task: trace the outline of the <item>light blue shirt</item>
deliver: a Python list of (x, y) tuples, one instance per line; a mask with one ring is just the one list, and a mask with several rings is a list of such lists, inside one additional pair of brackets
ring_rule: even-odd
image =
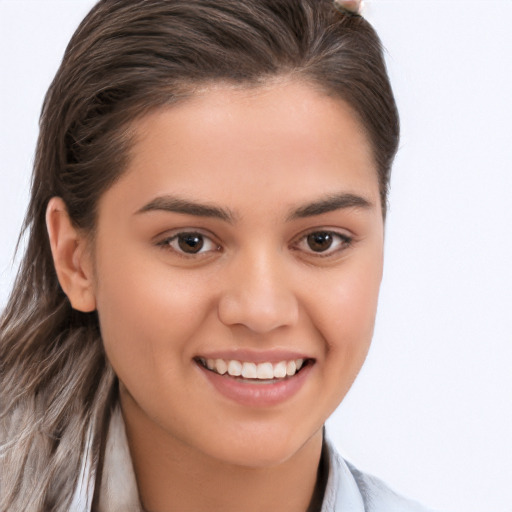
[[(399, 496), (380, 480), (359, 471), (341, 457), (327, 439), (325, 446), (328, 459), (328, 477), (321, 512), (432, 512), (416, 503)], [(130, 455), (122, 416), (118, 408), (111, 418), (105, 451), (98, 512), (143, 512), (138, 495), (137, 486)], [(80, 476), (69, 512), (90, 512), (94, 491), (95, 469), (91, 458), (92, 435), (91, 429), (83, 460)]]
[(393, 491), (383, 482), (377, 478), (361, 472), (342, 458), (332, 445), (326, 440), (329, 456), (329, 474), (323, 502), (321, 512), (434, 512), (423, 507), (417, 503), (404, 498)]

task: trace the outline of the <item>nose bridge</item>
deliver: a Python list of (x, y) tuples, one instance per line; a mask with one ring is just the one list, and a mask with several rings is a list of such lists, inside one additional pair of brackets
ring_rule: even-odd
[(244, 325), (252, 331), (261, 333), (270, 331), (283, 326), (290, 326), (296, 323), (298, 318), (298, 305), (291, 281), (287, 272), (283, 254), (278, 251), (259, 245), (239, 253), (230, 264), (229, 280), (219, 301), (219, 319), (227, 325)]

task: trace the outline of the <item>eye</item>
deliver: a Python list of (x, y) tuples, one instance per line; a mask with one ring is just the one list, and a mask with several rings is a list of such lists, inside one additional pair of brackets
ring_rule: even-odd
[(217, 244), (207, 236), (201, 233), (192, 231), (190, 232), (180, 232), (159, 242), (159, 245), (165, 248), (169, 248), (180, 254), (189, 255), (195, 255), (220, 250), (220, 246)]
[(308, 233), (300, 239), (296, 245), (297, 248), (310, 254), (317, 254), (320, 256), (328, 256), (344, 249), (350, 245), (352, 241), (352, 238), (343, 234), (326, 230), (321, 230)]

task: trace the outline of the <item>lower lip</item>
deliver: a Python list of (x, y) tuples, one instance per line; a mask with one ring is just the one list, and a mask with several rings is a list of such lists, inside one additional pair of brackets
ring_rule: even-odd
[(203, 372), (206, 377), (216, 390), (229, 399), (234, 401), (241, 405), (249, 407), (267, 407), (280, 404), (288, 400), (298, 393), (304, 384), (310, 373), (314, 364), (309, 363), (305, 366), (295, 375), (282, 380), (278, 380), (274, 383), (255, 383), (221, 375), (207, 369), (198, 363), (198, 366)]

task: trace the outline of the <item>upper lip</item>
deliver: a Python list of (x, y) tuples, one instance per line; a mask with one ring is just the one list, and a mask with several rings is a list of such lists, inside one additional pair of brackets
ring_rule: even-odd
[(303, 352), (292, 350), (287, 350), (279, 349), (267, 351), (258, 351), (243, 349), (238, 349), (236, 350), (222, 350), (199, 354), (195, 357), (199, 358), (210, 359), (236, 360), (246, 362), (261, 363), (266, 362), (277, 363), (283, 361), (287, 361), (299, 359), (313, 359), (311, 356)]

